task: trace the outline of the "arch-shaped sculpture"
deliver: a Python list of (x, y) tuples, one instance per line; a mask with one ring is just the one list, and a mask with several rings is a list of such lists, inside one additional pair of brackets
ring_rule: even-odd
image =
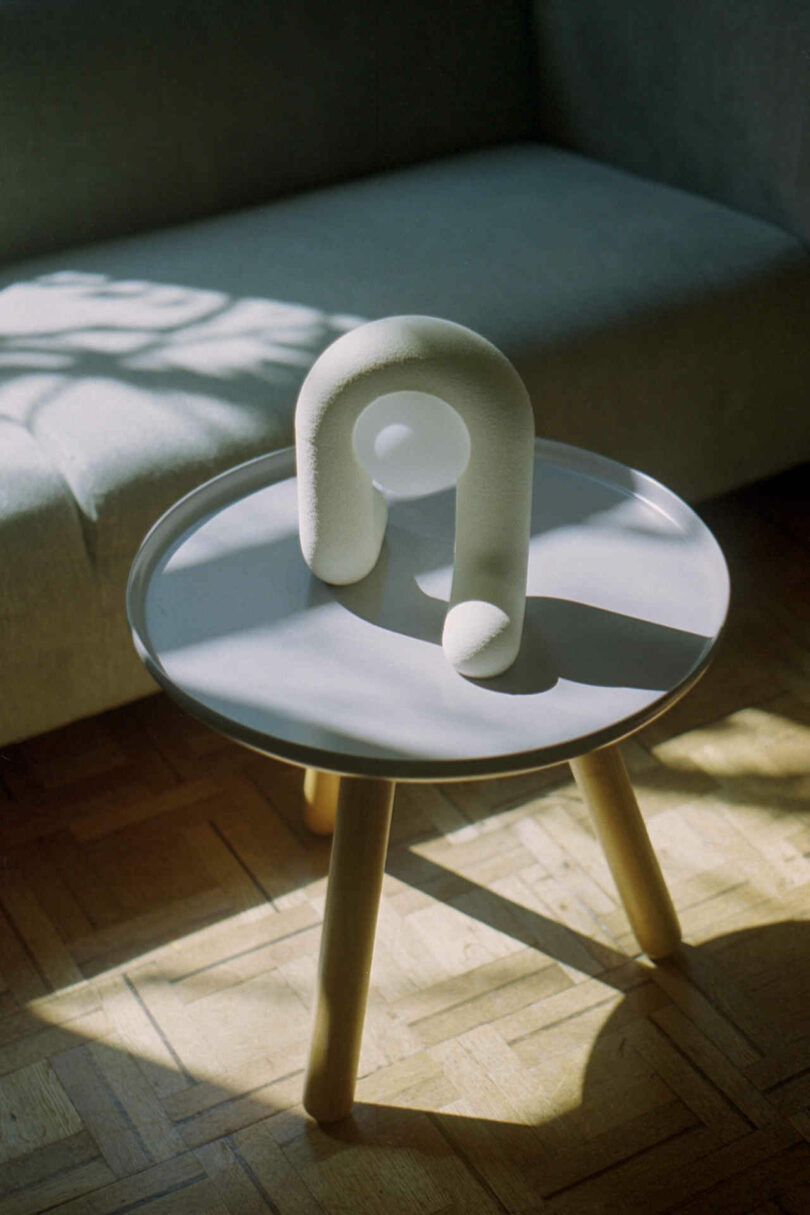
[(339, 586), (360, 580), (373, 569), (382, 547), (387, 517), (387, 502), (357, 457), (353, 441), (354, 426), (363, 410), (380, 396), (404, 390), (425, 392), (440, 398), (456, 409), (470, 432), (470, 457), (457, 482), (454, 566), (450, 604), (441, 641), (447, 658), (462, 675), (487, 678), (508, 669), (518, 654), (524, 618), (533, 466), (534, 419), (526, 387), (508, 359), (489, 342), (464, 326), (431, 317), (401, 316), (370, 322), (342, 336), (322, 353), (307, 375), (299, 395), (295, 418), (300, 542), (304, 558), (315, 576)]

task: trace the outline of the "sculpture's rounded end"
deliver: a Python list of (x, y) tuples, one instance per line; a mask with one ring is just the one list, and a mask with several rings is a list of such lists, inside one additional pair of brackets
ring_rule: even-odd
[(468, 600), (454, 606), (446, 614), (441, 644), (447, 659), (460, 674), (473, 678), (487, 678), (501, 674), (513, 664), (520, 646), (521, 630), (518, 624), (502, 609), (491, 603), (479, 600)]
[[(317, 506), (302, 491), (299, 477), (299, 538), (302, 555), (311, 572), (325, 583), (332, 585), (347, 585), (360, 581), (370, 573), (378, 560), (385, 534), (388, 510), (386, 499), (380, 491), (368, 484), (370, 510), (364, 517), (352, 520), (349, 511), (345, 512), (342, 524), (323, 536), (324, 529), (319, 525)], [(352, 531), (351, 522), (356, 525)]]

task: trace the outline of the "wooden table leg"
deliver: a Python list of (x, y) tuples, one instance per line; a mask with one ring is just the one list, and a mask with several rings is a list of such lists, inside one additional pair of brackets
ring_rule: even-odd
[(324, 835), (331, 835), (334, 829), (340, 782), (339, 775), (314, 768), (306, 768), (304, 775), (303, 788), (304, 804), (304, 821), (307, 828), (315, 834)]
[(319, 963), (319, 972), (308, 1070), (304, 1090), (304, 1107), (319, 1122), (335, 1121), (349, 1115), (353, 1101), (369, 981), (378, 909), (383, 879), (394, 794), (393, 781), (342, 776), (331, 857)]
[(681, 936), (678, 919), (645, 826), (618, 745), (613, 745), (592, 752), (570, 763), (579, 788), (589, 803), (597, 832), (625, 909), (638, 942), (651, 959), (661, 959), (670, 955), (678, 945)]

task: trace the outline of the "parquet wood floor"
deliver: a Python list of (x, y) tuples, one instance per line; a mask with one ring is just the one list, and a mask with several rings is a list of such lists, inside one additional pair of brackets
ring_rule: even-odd
[(343, 1124), (319, 1130), (299, 1105), (330, 843), (308, 835), (301, 821), (301, 772), (232, 746), (184, 716), (161, 695), (7, 749), (0, 760), (0, 1214), (115, 1215), (382, 1213), (386, 1215), (646, 1213), (808, 1215), (810, 1206), (810, 482), (807, 468), (707, 505), (702, 511), (728, 551), (736, 591), (730, 624), (716, 664), (690, 696), (624, 748), (688, 942), (677, 959), (656, 968), (638, 953), (567, 767), (489, 783), (399, 787), (383, 897), (355, 1115)]

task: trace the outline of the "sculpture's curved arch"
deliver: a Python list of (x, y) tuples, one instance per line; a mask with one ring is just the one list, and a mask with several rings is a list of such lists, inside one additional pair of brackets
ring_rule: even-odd
[(470, 458), (457, 483), (456, 524), (453, 584), (441, 643), (450, 662), (463, 674), (482, 678), (503, 672), (517, 657), (523, 625), (530, 523), (534, 422), (527, 390), (511, 363), (492, 344), (463, 326), (431, 317), (403, 316), (371, 322), (339, 338), (317, 359), (300, 390), (295, 418), (300, 541), (304, 558), (314, 574), (330, 584), (357, 582), (371, 571), (379, 556), (387, 518), (387, 503), (356, 456), (353, 441), (354, 425), (365, 408), (380, 396), (403, 390), (422, 391), (442, 399), (458, 411), (470, 434)]

